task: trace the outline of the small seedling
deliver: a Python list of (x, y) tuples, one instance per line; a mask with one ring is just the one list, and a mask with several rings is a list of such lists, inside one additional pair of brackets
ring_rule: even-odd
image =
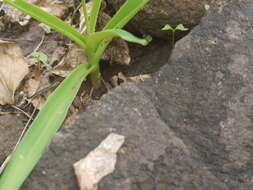
[(33, 56), (35, 60), (35, 63), (42, 63), (40, 62), (44, 63), (47, 63), (48, 59), (48, 56), (42, 52), (38, 51), (33, 51), (31, 54), (32, 58)]
[(44, 24), (40, 24), (40, 25), (46, 34), (50, 34), (52, 32), (50, 27)]
[(190, 30), (183, 25), (184, 24), (178, 24), (174, 29), (171, 25), (167, 24), (162, 28), (162, 30), (167, 31), (172, 31), (172, 45), (174, 49), (175, 41), (175, 32), (178, 31), (186, 31)]
[(210, 6), (211, 5), (206, 4), (205, 6), (204, 4), (204, 7), (206, 11), (209, 10)]

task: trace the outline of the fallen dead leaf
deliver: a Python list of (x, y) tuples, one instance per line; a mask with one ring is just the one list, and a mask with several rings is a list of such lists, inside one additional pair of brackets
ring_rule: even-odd
[(13, 104), (14, 102), (14, 94), (16, 90), (20, 83), (28, 72), (28, 65), (24, 57), (23, 56), (20, 48), (16, 43), (4, 41), (0, 41), (0, 104), (2, 105), (9, 104)]
[(66, 56), (65, 56), (63, 61), (61, 62), (56, 66), (52, 69), (52, 73), (53, 73), (56, 75), (63, 77), (67, 77), (73, 70), (73, 69), (79, 65), (87, 62), (87, 57), (83, 49), (78, 46), (75, 44), (70, 44), (69, 46), (69, 50)]
[(40, 110), (45, 103), (48, 97), (52, 92), (54, 90), (58, 83), (59, 82), (51, 84), (49, 77), (50, 77), (50, 73), (45, 73), (47, 72), (42, 73), (39, 71), (33, 71), (29, 76), (24, 85), (23, 91), (27, 98), (28, 102), (33, 104), (33, 106)]
[(99, 183), (102, 178), (108, 175), (114, 171), (116, 162), (116, 154), (125, 141), (125, 137), (114, 133), (109, 134), (107, 138), (103, 141), (101, 143), (98, 147), (88, 154), (87, 157), (75, 163), (74, 166), (75, 172), (78, 179), (79, 185), (81, 190), (97, 190), (98, 183)]

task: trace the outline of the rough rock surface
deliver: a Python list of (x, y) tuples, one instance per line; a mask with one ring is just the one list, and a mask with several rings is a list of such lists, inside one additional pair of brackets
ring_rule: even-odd
[(19, 138), (24, 128), (24, 124), (21, 122), (21, 118), (14, 115), (1, 115), (0, 118), (0, 163), (2, 163), (6, 157), (10, 154)]
[[(138, 13), (136, 17), (130, 22), (131, 28), (134, 28), (144, 34), (148, 34), (154, 37), (168, 39), (168, 32), (161, 31), (161, 28), (166, 24), (171, 24), (173, 27), (179, 24), (183, 24), (186, 26), (191, 28), (199, 24), (200, 20), (206, 11), (204, 5), (208, 4), (213, 0), (151, 0), (144, 8), (140, 13)], [(107, 0), (108, 4), (112, 6), (117, 11), (126, 0)]]
[(126, 141), (118, 155), (118, 160), (115, 172), (100, 182), (99, 190), (143, 190), (204, 190), (253, 190), (253, 136), (252, 132), (253, 122), (253, 69), (252, 65), (253, 55), (253, 0), (219, 0), (202, 21), (189, 35), (178, 43), (168, 64), (163, 67), (152, 80), (138, 85), (133, 83), (125, 84), (113, 90), (103, 97), (101, 101), (90, 106), (73, 125), (58, 133), (40, 162), (22, 189), (41, 190), (77, 190), (72, 164), (94, 149), (111, 131), (126, 136)]

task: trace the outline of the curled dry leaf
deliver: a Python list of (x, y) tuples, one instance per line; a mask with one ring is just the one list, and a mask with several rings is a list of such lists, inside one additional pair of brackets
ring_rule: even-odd
[(97, 186), (100, 180), (114, 171), (116, 162), (116, 154), (120, 148), (123, 144), (125, 139), (124, 136), (119, 135), (117, 134), (111, 133), (111, 134), (107, 136), (107, 137), (96, 149), (89, 153), (87, 157), (75, 163), (74, 166), (75, 172), (77, 176), (79, 184), (81, 190), (97, 190)]
[(28, 72), (28, 65), (25, 59), (22, 54), (20, 47), (15, 43), (3, 41), (0, 41), (0, 104), (4, 105), (7, 104), (13, 104), (14, 102), (14, 94), (16, 90), (20, 83)]

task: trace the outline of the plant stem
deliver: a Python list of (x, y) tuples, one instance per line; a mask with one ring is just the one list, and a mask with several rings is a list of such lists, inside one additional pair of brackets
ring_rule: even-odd
[(94, 54), (89, 62), (91, 66), (95, 66), (94, 70), (93, 71), (90, 75), (91, 81), (94, 88), (99, 88), (101, 84), (101, 78), (100, 67), (99, 63), (100, 59), (102, 56), (106, 48), (110, 42), (110, 40), (105, 42), (103, 42), (99, 45), (97, 49), (95, 54)]
[(172, 49), (174, 49), (175, 43), (175, 30), (172, 30)]
[(90, 31), (90, 22), (87, 9), (86, 4), (86, 0), (82, 0), (82, 5), (84, 16), (87, 29), (87, 31), (86, 29), (88, 36), (91, 32)]

